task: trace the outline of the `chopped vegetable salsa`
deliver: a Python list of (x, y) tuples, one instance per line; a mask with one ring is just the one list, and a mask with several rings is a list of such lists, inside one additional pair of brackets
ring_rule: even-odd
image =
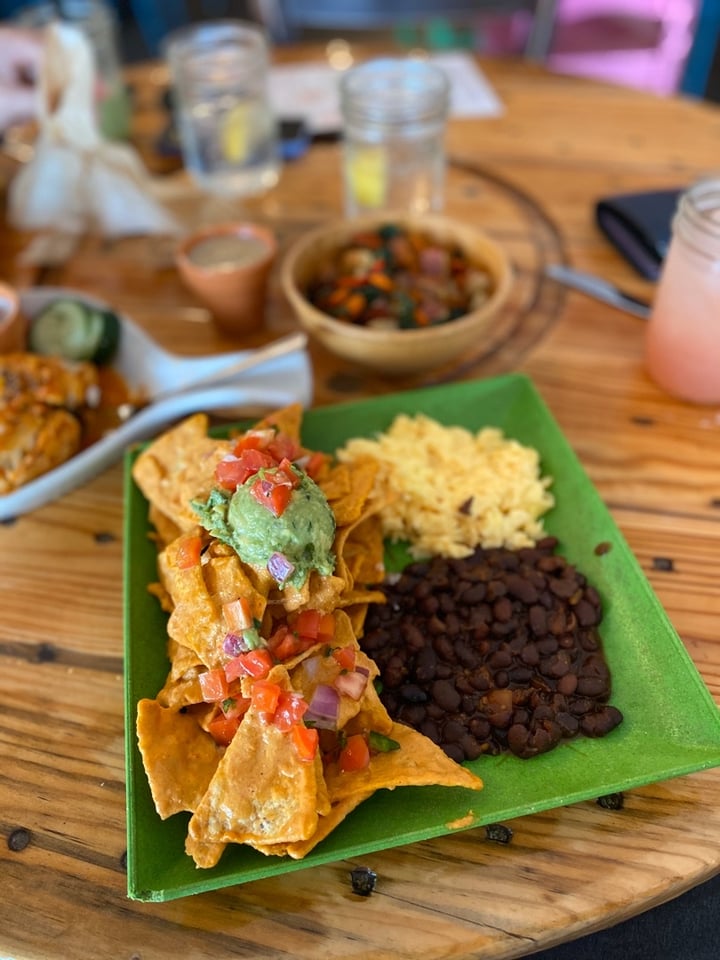
[(353, 324), (379, 329), (418, 329), (445, 323), (461, 317), (483, 305), (492, 292), (492, 279), (488, 270), (472, 262), (459, 246), (442, 245), (421, 232), (386, 223), (377, 230), (358, 233), (326, 263), (306, 294), (314, 306), (333, 317)]

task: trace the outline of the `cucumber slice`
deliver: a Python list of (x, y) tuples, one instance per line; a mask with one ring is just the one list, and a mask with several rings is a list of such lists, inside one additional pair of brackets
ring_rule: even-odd
[(121, 326), (118, 316), (111, 311), (93, 307), (81, 301), (70, 299), (59, 299), (51, 303), (34, 318), (30, 325), (29, 346), (32, 351), (44, 355), (55, 355), (71, 361), (90, 361), (100, 364), (108, 362), (117, 350)]

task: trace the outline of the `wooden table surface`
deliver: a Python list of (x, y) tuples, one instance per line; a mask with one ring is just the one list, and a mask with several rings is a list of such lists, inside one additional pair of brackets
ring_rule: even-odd
[[(163, 904), (134, 902), (126, 898), (122, 654), (122, 497), (120, 464), (55, 503), (0, 527), (0, 831), (0, 956), (24, 960), (279, 957), (356, 959), (514, 958), (615, 922), (676, 895), (720, 870), (720, 768), (632, 790), (620, 811), (603, 810), (591, 801), (515, 820), (509, 846), (485, 842), (482, 829), (364, 857), (380, 879), (369, 899), (351, 894), (348, 861)], [(539, 276), (545, 262), (567, 262), (611, 279), (642, 296), (652, 292), (603, 240), (593, 223), (593, 202), (603, 194), (687, 184), (716, 165), (720, 112), (712, 105), (668, 99), (549, 74), (526, 63), (482, 63), (506, 108), (499, 118), (454, 120), (449, 131), (448, 212), (481, 224), (508, 244), (519, 280), (496, 348), (435, 379), (478, 377), (514, 369), (530, 374), (613, 514), (716, 700), (720, 686), (720, 411), (675, 402), (654, 386), (643, 368), (643, 322), (556, 287)], [(18, 284), (61, 284), (98, 294), (136, 318), (164, 344), (186, 354), (238, 348), (218, 335), (177, 280), (169, 244), (141, 239), (109, 244), (88, 238), (63, 267), (30, 272), (16, 258), (29, 239), (3, 226), (0, 236), (0, 275)], [(322, 144), (286, 169), (278, 187), (260, 200), (218, 206), (199, 197), (180, 172), (162, 174), (160, 193), (188, 224), (247, 214), (272, 224), (285, 245), (308, 226), (341, 213), (337, 144)], [(318, 405), (410, 386), (370, 377), (312, 347)], [(138, 140), (148, 160), (162, 70), (134, 70)], [(294, 324), (274, 285), (266, 336), (275, 336)]]

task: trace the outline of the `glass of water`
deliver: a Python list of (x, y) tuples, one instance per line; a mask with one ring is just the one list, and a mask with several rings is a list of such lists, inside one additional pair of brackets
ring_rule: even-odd
[(348, 217), (385, 208), (417, 214), (443, 209), (446, 166), (444, 136), (449, 109), (450, 85), (448, 77), (440, 67), (425, 60), (408, 58), (383, 58), (370, 61), (346, 72), (340, 79), (340, 102), (343, 121), (343, 168), (345, 211)]
[(201, 22), (175, 31), (167, 38), (164, 48), (173, 86), (175, 116), (185, 167), (202, 189), (218, 195), (237, 196), (260, 194), (278, 183), (280, 167), (277, 124), (269, 99), (268, 86), (269, 52), (265, 33), (253, 24), (232, 20)]

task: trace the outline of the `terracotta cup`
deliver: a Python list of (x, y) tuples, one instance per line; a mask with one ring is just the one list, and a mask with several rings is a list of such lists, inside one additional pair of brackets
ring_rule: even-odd
[(218, 326), (233, 337), (257, 331), (264, 323), (269, 275), (277, 254), (277, 244), (274, 234), (269, 229), (250, 222), (216, 224), (186, 236), (176, 251), (176, 264), (181, 277), (188, 288), (211, 312)]
[(7, 284), (0, 282), (0, 353), (5, 353), (24, 350), (26, 337), (25, 322), (21, 312), (19, 297), (15, 289)]

